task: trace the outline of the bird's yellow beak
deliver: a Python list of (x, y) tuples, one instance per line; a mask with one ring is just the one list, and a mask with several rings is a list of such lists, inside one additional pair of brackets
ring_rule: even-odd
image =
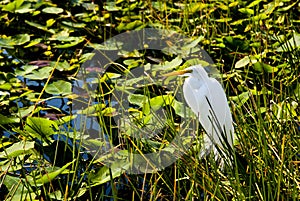
[(181, 75), (188, 73), (192, 73), (192, 70), (179, 70), (181, 71), (176, 71), (165, 74), (162, 75), (166, 77), (172, 76)]

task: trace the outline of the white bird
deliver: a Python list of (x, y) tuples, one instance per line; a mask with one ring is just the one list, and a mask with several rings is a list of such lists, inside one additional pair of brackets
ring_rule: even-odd
[[(171, 76), (176, 75), (187, 76), (183, 86), (183, 91), (184, 97), (188, 105), (199, 119), (199, 121), (206, 132), (204, 136), (204, 143), (200, 151), (199, 156), (201, 159), (210, 153), (214, 153), (215, 160), (221, 159), (222, 166), (225, 161), (222, 159), (232, 160), (232, 157), (227, 157), (229, 153), (231, 153), (233, 147), (234, 133), (233, 123), (231, 114), (225, 93), (221, 84), (214, 78), (209, 77), (204, 68), (200, 64), (186, 68), (185, 70), (177, 71), (170, 73), (164, 75), (167, 76)], [(232, 164), (232, 161), (227, 161), (227, 164)]]

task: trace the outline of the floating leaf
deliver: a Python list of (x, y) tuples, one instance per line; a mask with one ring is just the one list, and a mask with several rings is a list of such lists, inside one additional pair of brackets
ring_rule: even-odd
[(24, 78), (35, 80), (42, 80), (48, 78), (50, 76), (50, 72), (54, 69), (51, 67), (44, 67), (42, 68), (37, 70), (31, 71), (31, 73), (23, 76), (26, 77)]
[(42, 38), (37, 38), (32, 40), (31, 40), (29, 44), (23, 47), (27, 48), (38, 44), (42, 41)]
[(62, 24), (72, 27), (77, 28), (83, 28), (87, 25), (84, 23), (79, 23), (64, 21), (62, 21)]
[(41, 176), (33, 176), (35, 177), (28, 176), (27, 179), (28, 182), (32, 184), (30, 185), (35, 185), (39, 186), (50, 182), (58, 176), (69, 166), (76, 160), (74, 159), (73, 161), (68, 163), (62, 167), (52, 172), (48, 172), (45, 174)]
[(183, 60), (178, 56), (179, 57), (177, 57), (171, 61), (169, 62), (167, 61), (161, 64), (157, 65), (153, 65), (153, 70), (167, 70), (174, 69), (179, 66), (181, 65)]
[(52, 7), (47, 7), (43, 9), (42, 12), (50, 14), (59, 14), (63, 12), (64, 10), (62, 8)]
[(47, 86), (45, 90), (47, 93), (52, 94), (58, 94), (63, 95), (70, 94), (72, 91), (72, 84), (69, 82), (61, 80), (57, 81), (56, 81), (48, 85)]
[(11, 117), (5, 116), (1, 114), (0, 115), (0, 125), (3, 124), (7, 124), (18, 123), (20, 122), (20, 118), (15, 117)]
[(117, 31), (130, 30), (132, 30), (136, 28), (141, 25), (143, 25), (143, 22), (140, 20), (135, 20), (135, 21), (127, 23), (120, 23), (116, 28)]
[(2, 181), (3, 183), (7, 188), (8, 189), (13, 192), (8, 196), (7, 196), (5, 200), (19, 201), (20, 200), (32, 200), (32, 197), (36, 196), (29, 192), (32, 190), (30, 186), (26, 184), (25, 179), (18, 176), (12, 176), (8, 174), (5, 174), (5, 176)]
[(82, 36), (78, 37), (74, 37), (62, 36), (64, 37), (59, 37), (55, 39), (61, 41), (65, 44), (56, 45), (55, 48), (67, 48), (77, 45), (82, 42), (83, 42), (85, 38)]
[(6, 150), (0, 153), (0, 158), (11, 158), (16, 157), (20, 155), (28, 154), (34, 147), (35, 142), (29, 141), (22, 141), (15, 143), (11, 146), (10, 147), (5, 149)]
[(174, 99), (173, 101), (174, 103), (172, 106), (176, 114), (182, 117), (192, 117), (192, 116), (196, 117), (196, 116), (189, 107), (188, 107), (184, 104)]
[(152, 113), (149, 111), (154, 111), (154, 112), (163, 107), (163, 106), (170, 105), (173, 103), (174, 99), (174, 97), (170, 95), (163, 95), (161, 96), (157, 96), (153, 98), (152, 98), (144, 104), (143, 109), (144, 114), (148, 114)]
[(26, 122), (26, 126), (25, 124), (24, 130), (28, 132), (32, 137), (35, 137), (41, 140), (42, 139), (46, 139), (50, 136), (57, 133), (58, 128), (59, 130), (57, 123), (54, 121), (39, 117), (27, 117)]
[(52, 34), (55, 34), (55, 31), (52, 29), (48, 29), (48, 27), (43, 25), (41, 25), (37, 23), (28, 21), (29, 20), (25, 20), (25, 24), (26, 23), (29, 25), (37, 28), (48, 32)]
[(26, 34), (18, 34), (18, 35), (6, 37), (1, 37), (0, 40), (0, 47), (11, 48), (9, 49), (13, 48), (13, 46), (17, 45), (21, 45), (29, 41), (30, 41), (30, 35)]
[(54, 67), (55, 66), (56, 66), (56, 70), (63, 71), (71, 70), (70, 69), (70, 64), (66, 61), (62, 62), (57, 62), (59, 63), (55, 62), (50, 62), (50, 66)]
[(132, 104), (137, 105), (141, 107), (142, 107), (144, 103), (144, 101), (145, 103), (148, 98), (147, 96), (139, 94), (130, 94), (128, 97), (128, 101)]
[(24, 64), (23, 69), (18, 68), (15, 70), (15, 74), (19, 76), (23, 76), (29, 74), (34, 70), (38, 68), (38, 66), (32, 65), (25, 65)]
[[(91, 174), (89, 175), (89, 179), (92, 183), (92, 186), (103, 184), (115, 178), (120, 176), (125, 170), (129, 168), (130, 162), (129, 164), (126, 160), (122, 161), (120, 159), (120, 161), (113, 163), (110, 167), (104, 166), (95, 174)], [(123, 163), (125, 164), (122, 164)]]

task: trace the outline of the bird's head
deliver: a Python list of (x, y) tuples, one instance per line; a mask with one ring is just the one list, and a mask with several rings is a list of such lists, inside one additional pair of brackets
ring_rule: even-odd
[(203, 65), (193, 65), (195, 66), (191, 66), (183, 70), (176, 71), (162, 75), (165, 76), (183, 76), (194, 77), (200, 79), (204, 79), (208, 78), (208, 75), (206, 71), (202, 66)]

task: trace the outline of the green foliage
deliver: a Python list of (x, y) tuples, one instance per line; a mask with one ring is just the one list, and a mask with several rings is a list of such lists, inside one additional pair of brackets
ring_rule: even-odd
[[(299, 79), (300, 38), (299, 1), (237, 1), (233, 0), (225, 1), (142, 1), (136, 0), (100, 1), (78, 0), (63, 1), (17, 0), (13, 1), (1, 0), (0, 5), (0, 181), (0, 200), (134, 200), (299, 200), (299, 162), (300, 158), (299, 115), (300, 84)], [(160, 77), (162, 73), (200, 63), (207, 67), (208, 62), (198, 58), (189, 58), (190, 54), (200, 51), (198, 44), (207, 51), (222, 74), (223, 83), (230, 100), (237, 138), (235, 145), (237, 154), (232, 167), (226, 167), (222, 173), (211, 156), (201, 162), (197, 155), (201, 142), (202, 130), (196, 131), (189, 130), (188, 124), (197, 124), (197, 119), (186, 105), (177, 99), (181, 94), (182, 79)], [(146, 27), (163, 28), (190, 37), (182, 46), (178, 47), (177, 41), (167, 41), (168, 47), (159, 51), (129, 51), (126, 43), (102, 43), (117, 34)], [(157, 153), (162, 150), (175, 155), (181, 150), (186, 153), (172, 165), (155, 173), (136, 175), (127, 174), (131, 166), (126, 159), (133, 153)], [(121, 57), (115, 63), (105, 67), (95, 64), (86, 70), (93, 79), (88, 80), (76, 95), (72, 90), (76, 90), (75, 83), (82, 74), (81, 65), (95, 56), (91, 48), (115, 53)], [(73, 122), (76, 116), (70, 112), (72, 103), (83, 103), (77, 114), (87, 118), (80, 121), (84, 128), (88, 118), (96, 117), (100, 125), (100, 132), (76, 130)], [(198, 134), (189, 150), (172, 146), (175, 133), (181, 129), (191, 135)], [(151, 71), (151, 75), (135, 77), (131, 74), (141, 66)], [(100, 157), (92, 158), (91, 147), (99, 148)], [(136, 132), (142, 130), (138, 136), (147, 136), (148, 140), (135, 138)], [(120, 119), (122, 129), (116, 124), (115, 119)], [(119, 100), (114, 94), (123, 95), (124, 99)], [(143, 158), (137, 158), (137, 163), (143, 164)], [(166, 89), (165, 85), (172, 86), (174, 90)], [(90, 97), (96, 100), (95, 104), (90, 103)], [(191, 140), (186, 136), (184, 144)], [(152, 77), (159, 78), (155, 83)], [(124, 109), (123, 104), (131, 106)], [(110, 166), (104, 165), (109, 160)]]

